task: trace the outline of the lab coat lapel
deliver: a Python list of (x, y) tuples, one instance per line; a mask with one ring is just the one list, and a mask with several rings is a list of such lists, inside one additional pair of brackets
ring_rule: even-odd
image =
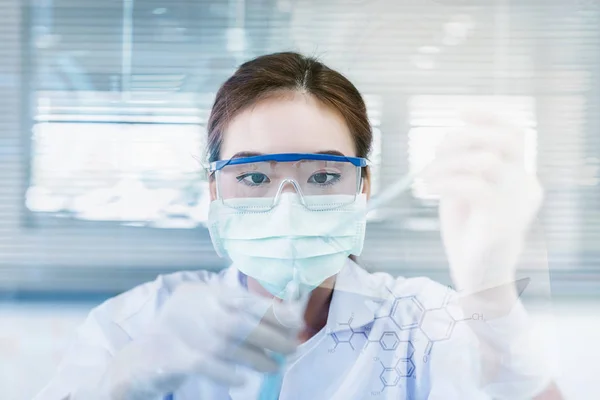
[(359, 266), (353, 261), (349, 259), (347, 263), (337, 276), (334, 293), (332, 297), (329, 314), (327, 322), (327, 329), (328, 333), (355, 328), (363, 327), (371, 323), (375, 317), (375, 310), (378, 309), (385, 300), (387, 293), (384, 286), (370, 274)]

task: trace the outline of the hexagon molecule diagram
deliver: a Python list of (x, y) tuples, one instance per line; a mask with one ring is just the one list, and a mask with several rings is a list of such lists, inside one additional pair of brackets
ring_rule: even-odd
[(388, 332), (384, 332), (381, 338), (380, 339), (380, 344), (383, 350), (396, 350), (398, 346), (399, 342), (398, 334), (397, 336), (396, 332), (390, 331), (389, 331)]
[[(424, 356), (424, 361), (427, 360), (430, 353), (435, 342), (450, 339), (455, 325), (459, 320), (455, 319), (448, 311), (448, 306), (452, 293), (452, 289), (448, 287), (444, 296), (435, 308), (426, 307), (415, 295), (397, 297), (389, 288), (388, 291), (394, 296), (394, 300), (389, 308), (382, 308), (376, 315), (376, 319), (389, 317), (401, 331), (419, 329), (428, 341)], [(394, 331), (385, 331), (382, 335), (379, 341), (383, 350), (395, 350), (398, 342), (394, 340), (399, 337)], [(412, 346), (410, 342), (407, 343)]]
[(393, 324), (376, 323), (369, 332), (368, 341), (368, 346), (379, 346), (383, 352), (393, 352), (403, 358), (409, 358), (413, 355), (415, 348), (406, 334), (408, 332), (402, 332)]
[(392, 386), (396, 386), (400, 380), (400, 376), (396, 368), (390, 368), (384, 367), (382, 372), (380, 375), (380, 379), (384, 385), (384, 389), (387, 387)]
[(415, 351), (414, 346), (410, 340), (400, 339), (397, 333), (393, 331), (384, 331), (379, 339), (371, 339), (370, 342), (378, 342), (381, 347), (383, 351), (396, 351), (400, 348), (397, 354), (401, 354), (403, 359), (407, 359), (412, 357)]
[(415, 370), (415, 366), (411, 358), (407, 359), (399, 359), (394, 366), (387, 367), (382, 363), (382, 371), (380, 375), (380, 379), (383, 385), (382, 391), (389, 387), (395, 386), (399, 383), (402, 378), (407, 378), (412, 376)]
[(416, 328), (419, 326), (425, 311), (423, 307), (415, 296), (409, 296), (407, 297), (401, 297), (395, 299), (391, 310), (390, 317), (397, 326), (402, 330), (406, 330)]
[(427, 338), (429, 341), (433, 342), (445, 340), (449, 339), (451, 335), (456, 322), (452, 316), (448, 312), (446, 308), (440, 308), (438, 309), (426, 310), (422, 319), (420, 327), (422, 332)]
[(331, 333), (331, 337), (333, 338), (335, 345), (330, 351), (335, 351), (335, 350), (339, 344), (348, 344), (352, 350), (356, 350), (357, 347), (359, 347), (361, 342), (365, 342), (368, 338), (369, 328), (365, 327), (354, 328), (352, 325), (352, 317), (347, 321), (349, 322), (340, 323), (340, 325), (347, 325), (349, 329), (345, 330)]

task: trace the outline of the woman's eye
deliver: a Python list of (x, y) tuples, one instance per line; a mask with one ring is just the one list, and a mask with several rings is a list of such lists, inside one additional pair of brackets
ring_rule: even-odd
[(244, 183), (248, 185), (254, 186), (263, 184), (268, 183), (270, 182), (269, 178), (264, 174), (260, 173), (249, 173), (238, 176), (237, 180)]
[(331, 184), (335, 182), (340, 179), (340, 174), (335, 173), (319, 172), (321, 173), (316, 173), (311, 176), (308, 181), (309, 183), (313, 183), (321, 185), (327, 184)]

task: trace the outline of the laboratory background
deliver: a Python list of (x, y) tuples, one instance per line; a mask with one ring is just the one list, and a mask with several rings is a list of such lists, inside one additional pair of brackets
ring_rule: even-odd
[[(545, 304), (532, 314), (556, 334), (554, 348), (560, 372), (558, 382), (567, 399), (600, 399), (600, 311), (600, 0), (0, 0), (0, 400), (29, 400), (49, 380), (70, 340), (90, 309), (110, 297), (163, 274), (181, 270), (220, 270), (228, 265), (214, 253), (205, 224), (209, 202), (205, 172), (204, 146), (207, 118), (218, 87), (243, 61), (265, 53), (292, 50), (315, 56), (346, 75), (364, 95), (375, 136), (371, 160), (375, 194), (431, 161), (444, 134), (459, 123), (458, 110), (474, 106), (502, 112), (525, 129), (527, 166), (538, 175), (546, 190), (544, 206), (532, 232), (532, 244), (521, 259), (520, 274), (532, 280), (523, 293), (525, 304)], [(407, 276), (426, 276), (450, 285), (448, 269), (439, 234), (436, 197), (416, 180), (405, 194), (370, 214), (365, 249), (359, 261), (368, 270)]]

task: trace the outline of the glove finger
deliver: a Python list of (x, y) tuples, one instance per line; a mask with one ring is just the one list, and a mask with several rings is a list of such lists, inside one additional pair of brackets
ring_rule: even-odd
[(201, 356), (195, 359), (192, 363), (190, 370), (197, 374), (207, 377), (217, 383), (229, 387), (235, 387), (243, 385), (245, 383), (245, 379), (236, 369), (235, 365), (219, 357)]
[(511, 162), (523, 163), (524, 157), (525, 137), (518, 138), (504, 131), (493, 128), (487, 128), (479, 129), (475, 127), (469, 126), (448, 133), (435, 151), (436, 157), (441, 157), (448, 154), (471, 150), (483, 150), (494, 153), (502, 159)]
[[(270, 321), (271, 321), (277, 325), (281, 325), (291, 331), (299, 332), (304, 329), (306, 324), (305, 317), (306, 306), (309, 298), (311, 298), (310, 294), (301, 300), (288, 302), (274, 301), (271, 310), (272, 316), (268, 315)], [(313, 294), (320, 289), (318, 288), (312, 292)]]
[(470, 204), (488, 202), (492, 199), (495, 193), (491, 184), (480, 177), (468, 175), (455, 175), (443, 180), (427, 181), (428, 190), (437, 195), (443, 200), (448, 199), (460, 199)]
[(222, 350), (226, 352), (231, 347), (241, 342), (246, 343), (259, 348), (265, 349), (284, 354), (289, 354), (295, 351), (297, 345), (295, 332), (283, 329), (279, 329), (268, 323), (262, 321), (257, 321), (253, 318), (238, 313), (224, 318), (215, 327), (215, 333), (229, 340)]
[(232, 350), (231, 354), (223, 354), (222, 356), (225, 361), (232, 361), (244, 365), (262, 373), (269, 373), (276, 372), (280, 367), (277, 361), (267, 354), (267, 352), (263, 349), (252, 345), (248, 343), (243, 343)]
[(187, 378), (191, 372), (190, 364), (192, 351), (177, 337), (162, 335), (150, 335), (140, 338), (129, 345), (120, 352), (103, 379), (100, 392), (110, 393), (110, 398), (129, 399), (137, 399), (152, 398), (176, 390)]
[(468, 174), (479, 175), (493, 183), (500, 181), (508, 166), (499, 159), (495, 154), (484, 151), (467, 151), (437, 159), (424, 170), (419, 176), (426, 181), (430, 179), (437, 180), (435, 179), (445, 180), (446, 177), (456, 174)]
[(236, 372), (235, 366), (218, 357), (214, 357), (210, 353), (200, 352), (196, 351), (177, 338), (171, 338), (172, 343), (169, 354), (164, 354), (162, 362), (155, 367), (152, 376), (151, 382), (155, 393), (167, 393), (176, 389), (189, 377), (195, 375), (201, 375), (223, 385), (230, 386), (239, 386), (244, 383), (244, 379), (240, 374)]
[[(293, 336), (304, 327), (303, 312), (294, 305), (280, 302), (274, 299), (260, 298), (260, 297), (247, 294), (248, 295), (223, 298), (222, 303), (225, 308), (230, 310), (234, 310), (244, 317), (245, 321), (253, 327), (260, 321), (261, 325), (265, 325), (270, 327), (284, 336)], [(277, 316), (273, 315), (273, 307), (277, 308)]]
[(514, 137), (519, 138), (523, 137), (524, 133), (523, 128), (526, 126), (527, 118), (524, 119), (521, 114), (520, 118), (515, 118), (514, 114), (505, 110), (501, 110), (497, 109), (492, 112), (488, 110), (476, 109), (465, 109), (460, 112), (460, 117), (463, 122), (468, 125), (478, 127), (488, 128), (492, 127)]
[(261, 322), (252, 329), (245, 339), (245, 342), (257, 347), (266, 349), (277, 353), (286, 354), (292, 354), (296, 349), (298, 344), (296, 339), (298, 332), (289, 330), (284, 331), (274, 328), (272, 325)]

